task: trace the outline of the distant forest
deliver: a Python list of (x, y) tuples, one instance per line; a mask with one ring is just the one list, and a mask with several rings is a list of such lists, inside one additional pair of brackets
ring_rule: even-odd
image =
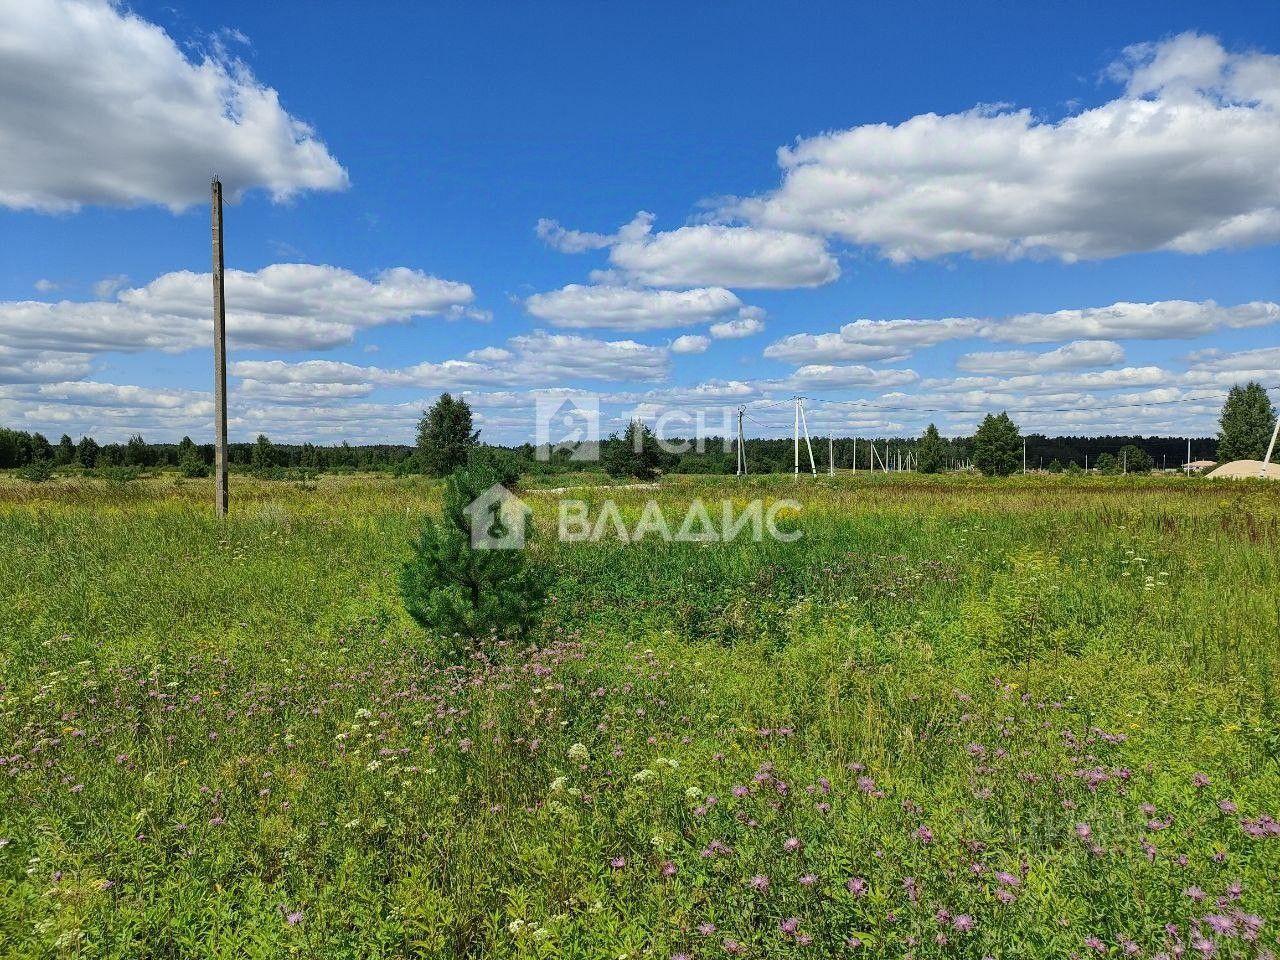
[[(20, 468), (43, 462), (53, 467), (110, 468), (118, 467), (153, 468), (213, 465), (213, 444), (197, 444), (187, 437), (179, 443), (148, 443), (139, 435), (124, 443), (99, 443), (87, 436), (75, 441), (65, 435), (55, 444), (40, 434), (0, 428), (0, 468)], [(378, 471), (419, 473), (417, 446), (398, 444), (350, 445), (278, 444), (261, 435), (255, 443), (230, 443), (229, 454), (231, 468), (262, 473), (275, 471), (334, 472)], [(1125, 445), (1136, 446), (1150, 455), (1155, 468), (1181, 466), (1186, 459), (1187, 439), (1137, 436), (1058, 437), (1030, 434), (1026, 436), (1028, 470), (1041, 468), (1094, 465), (1103, 454), (1117, 455)], [(671, 473), (734, 474), (736, 453), (719, 438), (706, 438), (701, 453), (693, 449), (664, 457), (663, 469)], [(789, 438), (747, 439), (745, 443), (749, 473), (790, 472), (793, 464), (793, 440)], [(538, 459), (533, 444), (499, 447), (516, 457), (525, 473), (556, 473), (596, 468), (591, 456), (572, 457), (569, 450), (557, 449), (548, 460)], [(856, 466), (859, 470), (872, 468), (871, 442), (866, 439), (836, 438), (832, 444), (836, 468), (847, 469)], [(918, 436), (874, 440), (880, 458), (912, 453), (919, 442)], [(946, 439), (951, 466), (961, 465), (970, 458), (971, 438)], [(1192, 459), (1216, 460), (1217, 438), (1191, 438)], [(828, 438), (813, 438), (813, 456), (820, 470), (827, 468)], [(808, 470), (808, 454), (802, 439), (801, 467)]]

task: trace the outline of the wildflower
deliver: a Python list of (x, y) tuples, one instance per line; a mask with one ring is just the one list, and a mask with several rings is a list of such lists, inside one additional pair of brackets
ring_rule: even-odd
[(734, 796), (739, 798), (747, 796), (750, 791), (748, 787), (743, 785), (734, 785), (731, 791)]
[(285, 916), (285, 920), (288, 925), (294, 926), (300, 923), (303, 919), (303, 912), (300, 910), (289, 911)]
[(708, 937), (715, 933), (717, 929), (715, 923), (703, 922), (696, 928), (698, 933), (704, 937)]
[(732, 955), (740, 955), (745, 953), (745, 947), (738, 941), (731, 939), (726, 939), (723, 943), (723, 948), (726, 953)]
[(668, 860), (663, 863), (660, 868), (660, 875), (664, 878), (669, 878), (675, 876), (677, 872), (677, 867), (675, 863)]
[(934, 839), (934, 835), (931, 829), (926, 825), (920, 825), (914, 832), (914, 836), (925, 844), (931, 843)]
[(1076, 834), (1080, 839), (1085, 840), (1089, 839), (1092, 835), (1092, 830), (1088, 823), (1076, 823), (1074, 830)]
[(799, 930), (800, 918), (793, 916), (781, 921), (779, 925), (780, 931), (785, 935), (793, 935)]
[(1202, 788), (1208, 786), (1211, 782), (1210, 778), (1205, 774), (1201, 772), (1196, 772), (1192, 778), (1192, 783), (1195, 788)]
[(1216, 951), (1216, 946), (1213, 941), (1199, 934), (1194, 934), (1191, 939), (1191, 946), (1203, 956), (1206, 957), (1212, 956)]
[(952, 928), (961, 933), (966, 933), (972, 930), (975, 925), (973, 918), (967, 914), (960, 914), (955, 916), (952, 922)]
[(816, 875), (810, 873), (806, 873), (797, 878), (797, 882), (801, 885), (806, 887), (815, 885), (818, 879)]
[(757, 874), (750, 878), (747, 885), (752, 889), (758, 892), (763, 892), (767, 891), (770, 885), (770, 881), (768, 877), (761, 874)]
[(1199, 886), (1193, 885), (1184, 890), (1183, 894), (1194, 902), (1198, 903), (1204, 900), (1206, 896), (1205, 892)]
[(1236, 923), (1234, 919), (1225, 915), (1219, 914), (1209, 914), (1203, 918), (1205, 923), (1217, 934), (1221, 936), (1234, 936), (1237, 930)]
[(1103, 952), (1107, 949), (1105, 945), (1099, 938), (1092, 936), (1084, 938), (1083, 945), (1098, 952)]
[(618, 856), (610, 859), (610, 865), (611, 869), (620, 870), (626, 867), (626, 857)]
[(782, 843), (784, 851), (789, 852), (798, 852), (803, 846), (802, 841), (796, 837), (790, 837)]
[(849, 893), (856, 897), (860, 897), (866, 894), (868, 887), (867, 883), (863, 877), (854, 877), (847, 880), (846, 887)]
[(567, 754), (570, 760), (580, 763), (585, 762), (589, 756), (588, 750), (584, 744), (576, 741), (568, 750)]

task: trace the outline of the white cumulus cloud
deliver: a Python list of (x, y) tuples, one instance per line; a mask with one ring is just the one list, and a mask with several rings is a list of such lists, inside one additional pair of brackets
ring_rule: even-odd
[(963, 355), (956, 360), (956, 368), (967, 372), (987, 374), (1011, 374), (1023, 372), (1035, 373), (1109, 366), (1124, 362), (1124, 349), (1116, 342), (1101, 340), (1078, 340), (1055, 349), (1040, 353), (1019, 350), (975, 352)]
[(670, 346), (671, 352), (675, 354), (697, 354), (704, 353), (709, 347), (712, 341), (709, 337), (701, 335), (682, 335), (673, 340)]
[(713, 324), (709, 329), (710, 335), (716, 339), (738, 339), (748, 337), (764, 331), (765, 327), (764, 321), (758, 315), (747, 315), (736, 319)]
[(508, 339), (508, 349), (495, 348), (508, 356), (472, 351), (486, 359), (425, 362), (402, 368), (386, 368), (319, 359), (291, 362), (276, 360), (235, 362), (228, 372), (253, 384), (253, 391), (266, 392), (265, 384), (337, 384), (436, 389), (530, 385), (555, 387), (565, 380), (580, 379), (624, 382), (661, 380), (667, 376), (670, 360), (668, 348), (644, 345), (630, 340), (606, 341), (574, 335), (538, 331)]
[(763, 353), (766, 358), (797, 363), (823, 363), (853, 361), (902, 359), (918, 348), (930, 346), (950, 340), (976, 336), (982, 327), (982, 321), (974, 318), (945, 318), (937, 320), (907, 319), (876, 320), (860, 319), (844, 325), (837, 333), (790, 335), (768, 346)]
[(1230, 53), (1214, 38), (1192, 33), (1129, 48), (1109, 74), (1126, 86), (1114, 100), (1051, 122), (1025, 110), (979, 107), (955, 115), (921, 114), (897, 124), (869, 124), (801, 139), (777, 152), (784, 181), (775, 191), (731, 204), (723, 212), (764, 229), (806, 233), (873, 247), (895, 262), (957, 254), (990, 257), (1052, 256), (1067, 260), (1103, 258), (1140, 251), (1171, 250), (1192, 253), (1280, 240), (1280, 57), (1260, 52)]
[(653, 287), (688, 288), (711, 286), (763, 289), (819, 286), (837, 279), (840, 273), (839, 265), (820, 239), (800, 233), (740, 225), (697, 224), (657, 233), (652, 232), (653, 215), (643, 212), (612, 235), (565, 229), (554, 220), (539, 220), (537, 234), (555, 248), (568, 253), (608, 248), (610, 264), (629, 281)]
[(1108, 306), (1061, 310), (1050, 313), (1027, 313), (984, 324), (983, 334), (991, 339), (1023, 343), (1048, 342), (1078, 338), (1103, 339), (1189, 339), (1224, 329), (1243, 329), (1280, 323), (1280, 305), (1262, 300), (1225, 308), (1211, 300), (1201, 301), (1170, 300), (1147, 303), (1118, 302)]
[(280, 201), (306, 190), (345, 189), (348, 175), (309, 125), (286, 112), (276, 91), (257, 80), (247, 65), (213, 42), (207, 52), (189, 58), (163, 29), (106, 0), (0, 0), (0, 156), (0, 205), (18, 209), (67, 212), (85, 204), (134, 205), (159, 204), (176, 211), (208, 200), (210, 175), (219, 174), (231, 198), (258, 187)]
[(710, 323), (743, 310), (744, 306), (737, 296), (723, 287), (698, 288), (687, 290), (652, 290), (606, 285), (569, 284), (558, 290), (535, 294), (526, 299), (525, 307), (530, 314), (553, 325), (568, 328), (591, 328), (640, 331)]
[[(467, 284), (436, 278), (409, 268), (393, 268), (368, 279), (338, 267), (304, 264), (275, 264), (254, 272), (231, 270), (225, 274), (229, 347), (233, 348), (321, 349), (351, 342), (358, 329), (432, 315), (455, 316), (468, 312), (475, 294)], [(121, 291), (113, 301), (0, 301), (0, 351), (30, 357), (31, 371), (21, 379), (67, 379), (66, 371), (84, 369), (89, 355), (105, 352), (182, 351), (211, 343), (211, 275), (182, 271), (166, 274), (144, 286)], [(13, 382), (19, 374), (0, 368), (0, 381)], [(55, 366), (40, 373), (42, 366), (60, 357)]]

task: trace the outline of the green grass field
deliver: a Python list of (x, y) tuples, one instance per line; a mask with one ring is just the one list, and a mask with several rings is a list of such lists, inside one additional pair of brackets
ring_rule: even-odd
[(430, 481), (341, 476), (305, 485), (234, 478), (232, 518), (214, 520), (208, 480), (0, 482), (0, 957), (906, 957), (1269, 956), (1280, 932), (1280, 490), (1262, 484), (1184, 478), (856, 478), (667, 479), (659, 490), (586, 491), (596, 503), (612, 495), (632, 518), (653, 495), (678, 516), (691, 499), (797, 497), (804, 538), (792, 544), (555, 543), (553, 493), (529, 492), (540, 534), (533, 553), (557, 578), (543, 627), (524, 650), (505, 644), (451, 665), (401, 608), (395, 577), (423, 512), (437, 508), (440, 489)]

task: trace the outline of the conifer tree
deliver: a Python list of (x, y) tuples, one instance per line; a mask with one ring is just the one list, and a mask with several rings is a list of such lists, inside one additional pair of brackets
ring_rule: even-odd
[(985, 417), (974, 436), (973, 465), (987, 476), (1008, 476), (1020, 467), (1022, 449), (1019, 429), (1005, 411), (997, 415), (989, 414)]
[(946, 461), (947, 448), (935, 424), (930, 423), (923, 434), (916, 452), (916, 469), (922, 473), (936, 473), (942, 470)]
[(1242, 387), (1238, 385), (1231, 387), (1221, 413), (1217, 459), (1223, 462), (1244, 459), (1260, 460), (1264, 457), (1276, 420), (1276, 411), (1262, 385), (1252, 381)]
[[(441, 516), (427, 516), (398, 581), (407, 612), (423, 627), (444, 637), (459, 635), (470, 640), (492, 634), (522, 636), (534, 625), (545, 601), (547, 586), (543, 572), (530, 563), (527, 547), (531, 526), (526, 527), (526, 549), (491, 549), (472, 543), (472, 516), (466, 509), (497, 482), (497, 475), (488, 469), (456, 470), (447, 480)], [(510, 523), (524, 523), (524, 517), (503, 516), (500, 500), (485, 505), (486, 514), (482, 519), (488, 536), (500, 540), (510, 529)]]

